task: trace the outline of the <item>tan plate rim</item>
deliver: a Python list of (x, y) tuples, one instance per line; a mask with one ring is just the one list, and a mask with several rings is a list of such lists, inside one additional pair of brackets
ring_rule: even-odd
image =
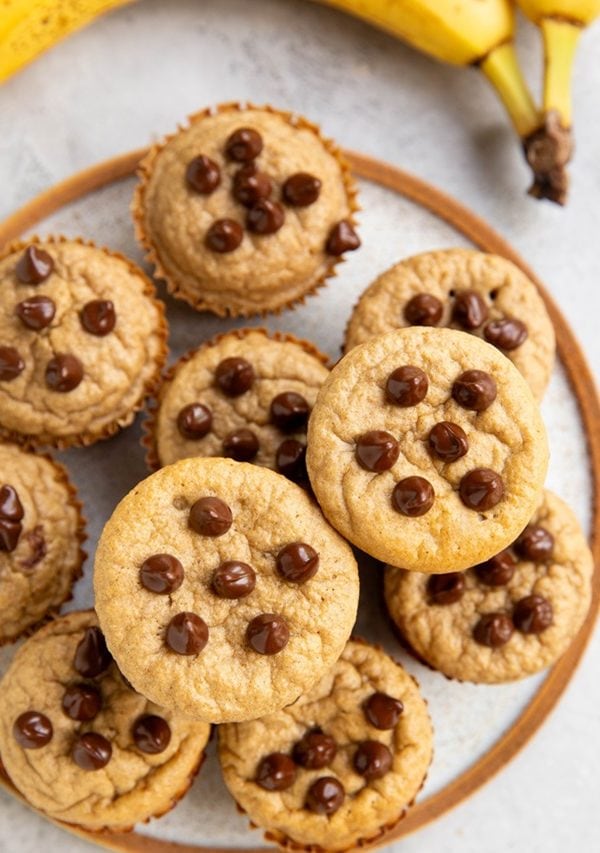
[[(592, 482), (592, 548), (596, 567), (593, 579), (593, 600), (588, 618), (567, 652), (552, 669), (535, 695), (514, 723), (485, 755), (436, 794), (416, 804), (398, 824), (361, 849), (368, 849), (387, 844), (425, 825), (462, 801), (485, 783), (517, 754), (540, 727), (559, 700), (570, 680), (589, 640), (595, 622), (600, 601), (600, 499), (600, 403), (593, 376), (577, 340), (559, 309), (536, 276), (512, 247), (483, 220), (454, 199), (421, 180), (393, 166), (356, 152), (346, 151), (346, 155), (354, 174), (398, 193), (443, 219), (480, 249), (506, 257), (522, 269), (537, 284), (556, 330), (558, 350), (576, 399), (588, 445)], [(106, 185), (132, 175), (147, 149), (139, 149), (107, 160), (75, 174), (40, 194), (0, 224), (0, 246), (15, 239), (60, 208)], [(264, 847), (244, 848), (204, 847), (165, 841), (132, 833), (93, 833), (63, 824), (58, 825), (109, 850), (146, 853), (263, 853)], [(0, 783), (18, 797), (8, 779), (0, 774)]]

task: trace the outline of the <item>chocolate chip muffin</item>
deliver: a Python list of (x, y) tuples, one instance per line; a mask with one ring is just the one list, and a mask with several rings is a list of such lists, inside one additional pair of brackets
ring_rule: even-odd
[(299, 484), (307, 485), (305, 458), (307, 421), (319, 388), (328, 375), (327, 358), (310, 343), (285, 334), (270, 334), (264, 329), (238, 329), (220, 336), (184, 356), (168, 371), (145, 425), (149, 464), (155, 468), (192, 456), (224, 456), (273, 468)]
[(199, 310), (209, 310), (219, 315), (246, 316), (280, 310), (303, 300), (331, 275), (343, 254), (361, 245), (354, 228), (355, 192), (346, 164), (334, 143), (322, 137), (317, 127), (299, 116), (270, 108), (228, 103), (190, 116), (189, 125), (154, 147), (142, 162), (132, 209), (138, 236), (159, 276), (164, 278), (170, 291)]
[(493, 556), (513, 541), (531, 517), (539, 499), (548, 463), (547, 439), (539, 410), (527, 384), (512, 363), (492, 346), (462, 331), (413, 327), (382, 335), (352, 349), (333, 369), (320, 391), (309, 422), (307, 464), (312, 487), (326, 518), (342, 535), (377, 559), (412, 570), (439, 573), (462, 570)]
[(123, 257), (77, 239), (50, 237), (10, 245), (0, 257), (0, 436), (25, 443), (61, 447), (90, 444), (128, 425), (157, 381), (166, 357), (166, 328), (163, 305), (155, 298), (154, 288), (143, 272)]
[(28, 452), (13, 444), (0, 443), (0, 644), (13, 641), (51, 614), (59, 610), (62, 604), (71, 597), (72, 586), (80, 575), (85, 554), (81, 547), (85, 537), (84, 522), (76, 492), (64, 467), (49, 457)]
[(583, 623), (590, 606), (593, 559), (584, 535), (572, 510), (552, 492), (545, 491), (530, 523), (509, 548), (465, 572), (430, 576), (388, 567), (385, 574), (385, 599), (391, 616), (409, 647), (425, 662), (451, 678), (482, 683), (497, 683), (516, 680), (540, 671), (555, 662), (565, 651)]
[(336, 664), (312, 689), (287, 708), (258, 720), (219, 727), (219, 755), (226, 784), (240, 807), (246, 812), (253, 824), (267, 830), (266, 838), (285, 848), (342, 851), (376, 839), (384, 830), (398, 821), (421, 789), (432, 757), (432, 728), (426, 705), (414, 679), (380, 649), (360, 641), (350, 641)]
[(119, 504), (104, 529), (96, 553), (94, 579), (97, 612), (109, 646), (125, 676), (149, 699), (198, 719), (217, 723), (255, 718), (285, 706), (309, 689), (338, 658), (352, 630), (358, 603), (358, 570), (350, 547), (327, 523), (314, 503), (301, 488), (266, 468), (222, 458), (189, 458), (167, 466), (142, 482)]
[(555, 336), (553, 327), (544, 303), (535, 285), (520, 269), (505, 258), (462, 248), (422, 253), (402, 261), (381, 274), (364, 292), (354, 310), (346, 330), (345, 351), (377, 335), (406, 326), (447, 327), (458, 329), (480, 337), (495, 346), (511, 360), (528, 382), (536, 399), (541, 399), (549, 380), (555, 357)]
[(159, 707), (135, 692), (122, 677), (108, 651), (93, 611), (68, 613), (37, 632), (18, 651), (0, 685), (0, 753), (5, 770), (16, 787), (30, 804), (54, 819), (93, 830), (111, 829), (122, 830), (170, 810), (188, 789), (200, 765), (211, 727)]

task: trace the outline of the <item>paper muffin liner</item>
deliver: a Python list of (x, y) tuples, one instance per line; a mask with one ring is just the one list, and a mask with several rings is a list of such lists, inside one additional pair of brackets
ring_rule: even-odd
[(184, 354), (173, 364), (165, 370), (155, 395), (148, 399), (144, 411), (145, 416), (142, 425), (142, 436), (140, 443), (145, 452), (145, 459), (147, 467), (153, 472), (163, 467), (158, 455), (156, 438), (158, 414), (167, 389), (181, 366), (193, 359), (198, 352), (207, 348), (216, 346), (225, 338), (233, 336), (241, 340), (251, 333), (260, 333), (270, 340), (293, 343), (299, 346), (308, 354), (314, 357), (326, 367), (332, 367), (329, 357), (323, 353), (310, 341), (299, 338), (292, 334), (278, 331), (271, 332), (262, 326), (235, 329), (218, 334), (189, 350)]
[(12, 241), (3, 247), (0, 253), (0, 261), (13, 253), (23, 251), (29, 246), (36, 243), (52, 244), (75, 243), (95, 249), (126, 264), (130, 272), (142, 280), (144, 285), (143, 292), (157, 311), (158, 325), (156, 332), (160, 341), (160, 347), (155, 362), (155, 370), (145, 383), (139, 398), (133, 407), (98, 430), (88, 430), (68, 436), (55, 436), (50, 433), (35, 435), (7, 429), (0, 424), (0, 440), (10, 441), (30, 449), (49, 447), (61, 450), (75, 446), (89, 446), (101, 440), (108, 439), (132, 423), (137, 412), (142, 409), (146, 398), (153, 394), (160, 382), (160, 377), (168, 355), (168, 327), (166, 319), (164, 303), (157, 297), (155, 286), (145, 272), (131, 260), (121, 253), (103, 246), (99, 246), (92, 240), (79, 237), (67, 237), (63, 235), (49, 235), (43, 238), (33, 234), (29, 239)]
[(230, 309), (211, 299), (204, 300), (201, 292), (194, 297), (180, 289), (177, 282), (168, 272), (162, 263), (151, 235), (148, 231), (145, 220), (145, 194), (157, 158), (165, 147), (180, 133), (206, 118), (224, 112), (240, 112), (251, 109), (264, 111), (281, 117), (294, 128), (308, 130), (314, 134), (339, 165), (350, 213), (344, 218), (355, 228), (357, 224), (356, 215), (360, 208), (357, 199), (357, 188), (348, 163), (342, 151), (334, 141), (322, 135), (319, 126), (294, 112), (277, 109), (269, 105), (260, 106), (246, 101), (231, 101), (209, 107), (188, 116), (186, 123), (178, 125), (177, 130), (152, 145), (138, 166), (137, 175), (139, 180), (134, 192), (130, 209), (133, 220), (136, 238), (145, 251), (145, 259), (154, 266), (154, 275), (165, 282), (169, 293), (186, 302), (198, 311), (209, 311), (221, 317), (240, 317), (263, 316), (267, 314), (278, 314), (289, 308), (294, 308), (304, 303), (307, 296), (313, 295), (330, 278), (337, 276), (337, 265), (345, 260), (344, 256), (328, 256), (327, 270), (307, 286), (304, 293), (285, 302), (275, 308), (268, 307), (250, 310)]

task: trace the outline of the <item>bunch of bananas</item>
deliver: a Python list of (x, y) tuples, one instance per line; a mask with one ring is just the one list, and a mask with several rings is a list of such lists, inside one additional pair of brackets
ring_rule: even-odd
[[(433, 57), (448, 63), (479, 68), (496, 89), (522, 142), (525, 155), (535, 177), (530, 194), (562, 204), (566, 202), (568, 187), (567, 165), (572, 153), (570, 80), (576, 45), (581, 32), (600, 12), (600, 0), (516, 0), (522, 10), (542, 31), (545, 50), (545, 82), (542, 110), (536, 107), (519, 68), (514, 49), (514, 12), (512, 0), (316, 0), (343, 10), (393, 34)], [(0, 0), (0, 82), (52, 44), (105, 11), (133, 0)]]

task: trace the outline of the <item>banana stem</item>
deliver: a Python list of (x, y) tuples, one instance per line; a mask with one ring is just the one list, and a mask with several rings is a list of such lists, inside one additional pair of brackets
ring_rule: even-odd
[(506, 108), (519, 137), (525, 138), (536, 131), (540, 127), (541, 118), (526, 84), (520, 69), (512, 43), (506, 42), (493, 49), (478, 65), (493, 86)]
[(571, 126), (571, 112), (572, 108), (571, 93), (571, 79), (575, 53), (582, 27), (568, 21), (551, 18), (542, 19), (541, 28), (544, 42), (545, 60), (544, 95), (544, 109), (546, 113), (557, 110), (561, 117), (561, 124), (567, 128)]

